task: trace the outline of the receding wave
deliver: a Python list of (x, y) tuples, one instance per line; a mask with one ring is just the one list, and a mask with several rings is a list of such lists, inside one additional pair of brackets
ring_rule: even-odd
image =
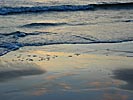
[(57, 26), (66, 25), (68, 23), (32, 23), (24, 25), (21, 27), (31, 27), (44, 26)]
[(26, 13), (33, 12), (31, 13), (42, 12), (57, 11), (82, 11), (89, 10), (104, 9), (126, 9), (124, 8), (128, 9), (126, 8), (131, 9), (133, 9), (133, 2), (130, 2), (126, 3), (106, 3), (96, 4), (80, 5), (67, 5), (51, 6), (44, 6), (28, 7), (1, 7), (0, 10), (0, 15), (16, 14), (17, 13)]
[[(90, 44), (107, 43), (120, 43), (133, 41), (133, 37), (130, 37), (118, 39), (110, 39), (112, 40), (104, 39), (99, 39), (93, 36), (89, 35), (88, 36), (82, 35), (76, 35), (78, 34), (72, 35), (68, 33), (68, 34), (66, 33), (62, 35), (57, 33), (46, 32), (42, 32), (28, 33), (18, 31), (16, 32), (5, 34), (0, 34), (1, 39), (0, 44), (0, 56), (4, 55), (11, 51), (13, 51), (25, 46), (40, 46), (47, 45), (64, 44)], [(41, 40), (40, 37), (43, 37)], [(39, 40), (38, 38), (39, 36)], [(51, 37), (53, 38), (50, 38)]]

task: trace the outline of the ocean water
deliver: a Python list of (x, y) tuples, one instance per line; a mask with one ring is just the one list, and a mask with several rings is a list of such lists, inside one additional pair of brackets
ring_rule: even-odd
[(67, 0), (27, 0), (0, 0), (0, 54), (1, 56), (13, 50), (15, 50), (25, 46), (40, 46), (44, 45), (63, 44), (79, 44), (102, 43), (116, 43), (129, 42), (133, 40), (133, 28), (132, 30), (133, 22), (133, 4), (132, 0), (81, 0), (71, 0), (73, 1)]

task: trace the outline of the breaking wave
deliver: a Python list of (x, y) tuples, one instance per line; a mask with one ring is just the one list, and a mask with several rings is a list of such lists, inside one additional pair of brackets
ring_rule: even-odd
[[(2, 38), (0, 39), (1, 41), (0, 41), (0, 56), (4, 55), (5, 54), (11, 51), (13, 51), (16, 50), (22, 47), (24, 47), (24, 46), (43, 46), (43, 45), (55, 45), (55, 44), (98, 44), (98, 43), (123, 43), (123, 42), (130, 42), (130, 41), (133, 41), (133, 38), (131, 37), (130, 38), (125, 38), (125, 39), (114, 39), (114, 40), (112, 39), (112, 40), (103, 40), (101, 39), (101, 40), (97, 39), (96, 37), (93, 37), (93, 36), (84, 36), (84, 35), (71, 35), (71, 34), (65, 34), (65, 35), (61, 35), (57, 33), (51, 33), (51, 32), (34, 32), (34, 33), (25, 33), (25, 32), (20, 32), (21, 31), (13, 32), (14, 33), (2, 34), (2, 33), (0, 34), (0, 38)], [(42, 38), (41, 40), (38, 41), (38, 40), (37, 41), (35, 37), (40, 36), (42, 37), (42, 34), (44, 38)], [(53, 37), (52, 42), (51, 39), (48, 38), (48, 36)], [(27, 39), (27, 37), (29, 38)], [(35, 37), (32, 36), (35, 36)], [(58, 37), (58, 38), (57, 38)], [(31, 39), (31, 40), (30, 40)]]
[(127, 3), (104, 3), (96, 4), (80, 5), (66, 5), (50, 6), (43, 6), (27, 7), (1, 7), (0, 10), (0, 15), (16, 14), (18, 13), (22, 14), (20, 13), (26, 13), (33, 12), (31, 13), (42, 12), (57, 11), (81, 11), (90, 10), (105, 9), (105, 10), (110, 9), (133, 9), (133, 2), (129, 2)]

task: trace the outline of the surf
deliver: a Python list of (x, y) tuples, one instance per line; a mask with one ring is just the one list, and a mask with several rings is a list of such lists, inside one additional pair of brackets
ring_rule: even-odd
[(103, 3), (95, 4), (79, 5), (65, 5), (49, 6), (41, 6), (25, 7), (1, 7), (0, 10), (0, 15), (5, 15), (14, 14), (29, 13), (45, 12), (58, 11), (62, 12), (67, 11), (87, 11), (91, 10), (89, 11), (101, 9), (107, 10), (110, 9), (133, 9), (133, 2), (121, 3), (117, 2), (119, 3)]

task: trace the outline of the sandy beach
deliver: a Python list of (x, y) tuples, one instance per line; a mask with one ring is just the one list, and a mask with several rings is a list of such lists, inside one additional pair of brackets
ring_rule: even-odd
[[(120, 53), (113, 55), (102, 50), (97, 53), (92, 46), (86, 45), (54, 45), (52, 46), (30, 47), (25, 47), (20, 49), (16, 51), (11, 52), (5, 55), (0, 58), (0, 64), (1, 68), (0, 75), (0, 97), (4, 100), (8, 99), (13, 100), (32, 100), (37, 99), (42, 100), (46, 99), (47, 100), (52, 100), (56, 99), (61, 100), (88, 100), (86, 99), (93, 100), (131, 100), (133, 97), (132, 87), (133, 79), (132, 81), (133, 69), (132, 67), (133, 63), (133, 58), (128, 56), (122, 56), (126, 53), (120, 54)], [(108, 47), (108, 43), (103, 46)], [(93, 53), (91, 52), (88, 53), (87, 51), (93, 51)], [(96, 45), (93, 46), (96, 47)]]

